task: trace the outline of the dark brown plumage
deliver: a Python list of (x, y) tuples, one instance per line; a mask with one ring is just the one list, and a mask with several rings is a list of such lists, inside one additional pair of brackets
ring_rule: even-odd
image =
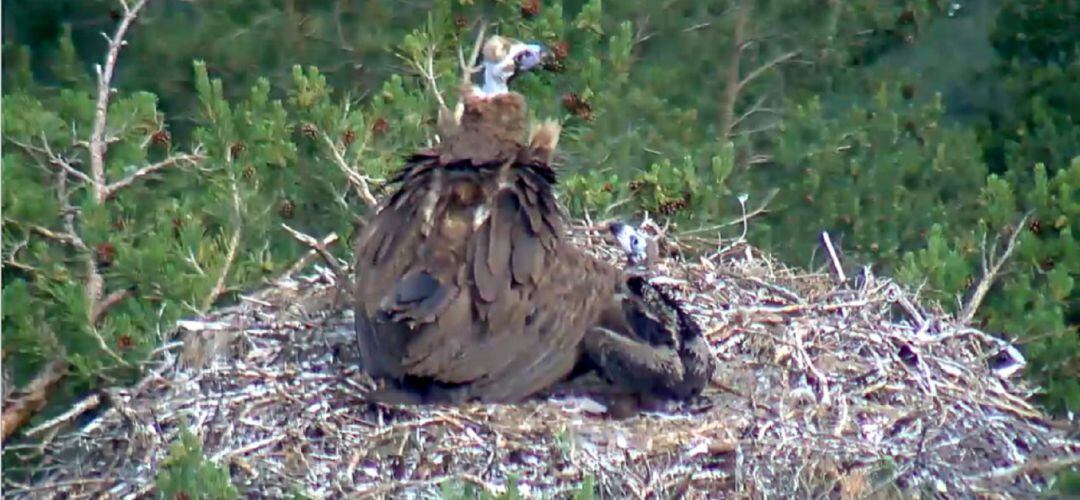
[[(566, 377), (585, 353), (610, 380), (633, 390), (680, 398), (701, 391), (695, 370), (686, 369), (684, 337), (670, 332), (692, 331), (696, 327), (650, 285), (582, 252), (564, 239), (564, 216), (552, 189), (557, 177), (550, 163), (560, 130), (552, 121), (539, 126), (526, 144), (526, 104), (522, 95), (511, 92), (485, 95), (466, 88), (460, 115), (439, 117), (444, 140), (436, 147), (414, 154), (390, 183), (398, 185), (356, 240), (356, 329), (364, 370), (387, 384), (373, 398), (399, 402), (516, 402)], [(499, 53), (490, 40), (484, 54)]]
[(587, 357), (605, 379), (625, 390), (644, 396), (674, 399), (686, 399), (699, 394), (713, 377), (715, 362), (699, 325), (663, 287), (652, 283), (648, 278), (649, 268), (657, 257), (655, 242), (625, 224), (615, 223), (609, 228), (627, 257), (628, 268), (621, 277), (623, 281), (615, 298), (620, 307), (607, 310), (600, 324), (589, 331), (584, 338), (583, 345)]

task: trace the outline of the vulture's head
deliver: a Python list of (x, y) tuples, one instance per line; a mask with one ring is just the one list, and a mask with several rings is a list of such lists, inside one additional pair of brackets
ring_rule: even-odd
[(629, 265), (649, 265), (656, 257), (657, 251), (656, 242), (637, 229), (625, 223), (616, 221), (609, 224), (609, 229), (627, 258)]
[(483, 81), (482, 92), (486, 97), (508, 92), (508, 83), (518, 76), (540, 65), (543, 61), (551, 56), (551, 52), (538, 43), (526, 43), (505, 37), (496, 35), (489, 38), (482, 48)]

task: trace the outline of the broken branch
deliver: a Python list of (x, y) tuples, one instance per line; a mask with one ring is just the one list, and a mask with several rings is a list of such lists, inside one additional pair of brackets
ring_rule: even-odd
[[(340, 260), (327, 250), (324, 243), (283, 223), (280, 225), (295, 239), (315, 251), (332, 270), (338, 282), (343, 284), (348, 282), (348, 275), (345, 265), (340, 262)], [(332, 234), (333, 239), (328, 238), (324, 240), (335, 241), (337, 238), (336, 234)]]
[(347, 163), (342, 152), (337, 146), (332, 138), (326, 132), (322, 132), (323, 138), (328, 147), (335, 162), (348, 179), (349, 183), (353, 186), (361, 200), (370, 207), (375, 207), (378, 203), (376, 199), (372, 194), (370, 189), (368, 179)]
[(847, 277), (844, 271), (839, 258), (832, 243), (831, 239), (827, 231), (822, 231), (821, 236), (823, 244), (830, 259), (830, 264), (839, 281), (843, 283), (847, 281)]
[(56, 385), (67, 373), (69, 369), (69, 363), (62, 359), (50, 362), (27, 387), (24, 394), (9, 405), (4, 408), (2, 414), (2, 437), (5, 442), (17, 430), (28, 422), (33, 414), (41, 410), (47, 402), (49, 394)]

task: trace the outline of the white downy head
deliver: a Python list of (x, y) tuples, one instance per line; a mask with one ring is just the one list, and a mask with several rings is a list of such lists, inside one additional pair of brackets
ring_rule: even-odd
[(537, 43), (525, 43), (500, 36), (493, 36), (485, 44), (483, 48), (483, 83), (478, 93), (485, 97), (490, 97), (509, 92), (508, 84), (513, 78), (538, 66), (550, 54), (543, 46)]
[(647, 236), (635, 228), (627, 224), (620, 222), (612, 222), (609, 227), (610, 231), (617, 241), (620, 247), (627, 256), (628, 260), (631, 265), (641, 265), (646, 264), (649, 259), (649, 245), (650, 241)]

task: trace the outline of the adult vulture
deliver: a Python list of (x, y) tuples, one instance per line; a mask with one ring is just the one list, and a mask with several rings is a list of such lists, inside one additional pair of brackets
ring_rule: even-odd
[(406, 403), (515, 402), (566, 378), (579, 361), (589, 358), (612, 382), (637, 390), (681, 397), (700, 392), (704, 382), (685, 382), (686, 369), (664, 339), (679, 338), (670, 329), (687, 327), (669, 304), (655, 301), (646, 282), (630, 278), (620, 269), (587, 255), (564, 239), (564, 214), (552, 190), (557, 178), (551, 163), (561, 127), (550, 120), (529, 131), (525, 98), (506, 86), (516, 76), (539, 65), (547, 53), (541, 46), (494, 35), (482, 47), (483, 84), (463, 84), (461, 102), (456, 113), (440, 110), (441, 143), (409, 156), (403, 168), (390, 181), (397, 189), (384, 200), (357, 240), (355, 251), (356, 330), (363, 369), (383, 384), (370, 396), (375, 400)]

